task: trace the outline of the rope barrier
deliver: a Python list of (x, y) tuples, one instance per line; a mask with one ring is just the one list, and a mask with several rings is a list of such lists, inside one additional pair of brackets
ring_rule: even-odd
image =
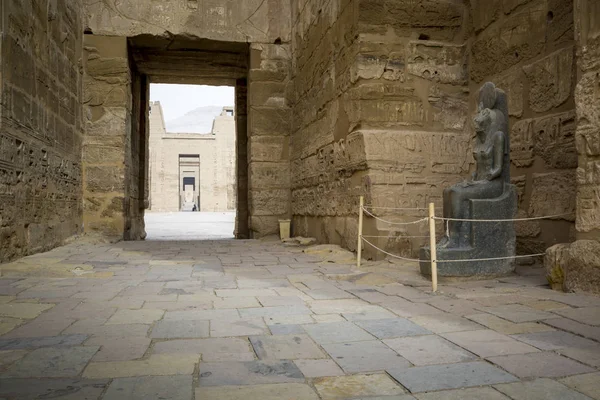
[(423, 236), (377, 236), (361, 235), (362, 237), (371, 238), (381, 238), (396, 239), (415, 238), (427, 238), (431, 237), (429, 235)]
[(547, 219), (565, 216), (569, 215), (573, 215), (575, 213), (566, 213), (564, 214), (559, 214), (547, 216), (537, 217), (520, 218), (508, 219), (466, 219), (452, 218), (438, 217), (434, 217), (435, 220), (450, 221), (474, 222), (504, 222), (523, 221), (536, 220)]
[(448, 262), (454, 262), (475, 261), (486, 261), (501, 260), (519, 258), (533, 257), (545, 255), (545, 253), (536, 253), (538, 254), (523, 255), (519, 255), (504, 257), (485, 258), (473, 259), (448, 260), (435, 260), (439, 263)]
[(426, 208), (403, 208), (385, 207), (376, 207), (368, 205), (363, 206), (372, 209), (391, 210), (414, 210), (425, 211), (428, 209)]
[(362, 236), (361, 235), (361, 239), (368, 244), (374, 248), (391, 257), (407, 261), (414, 262), (419, 262), (422, 260), (418, 259), (412, 259), (399, 256), (395, 255), (384, 250), (376, 246), (367, 240)]
[(393, 225), (408, 225), (420, 223), (428, 220), (430, 218), (426, 217), (413, 221), (407, 222), (398, 222), (388, 221), (376, 216), (367, 210), (363, 207), (362, 210), (368, 215), (380, 221)]

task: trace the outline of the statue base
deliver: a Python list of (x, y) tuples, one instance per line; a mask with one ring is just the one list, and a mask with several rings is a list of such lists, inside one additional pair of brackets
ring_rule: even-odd
[[(464, 229), (467, 233), (466, 242), (470, 244), (462, 247), (437, 247), (437, 269), (438, 277), (457, 278), (482, 278), (507, 275), (513, 272), (515, 267), (514, 258), (499, 260), (477, 261), (466, 261), (471, 259), (515, 257), (516, 251), (516, 237), (513, 222), (464, 222)], [(511, 219), (516, 215), (517, 207), (517, 197), (515, 185), (506, 184), (503, 195), (493, 199), (475, 199), (469, 201), (471, 209), (471, 219)], [(420, 251), (420, 270), (423, 275), (431, 276), (430, 247), (423, 247)], [(453, 262), (444, 262), (444, 260), (453, 260)]]

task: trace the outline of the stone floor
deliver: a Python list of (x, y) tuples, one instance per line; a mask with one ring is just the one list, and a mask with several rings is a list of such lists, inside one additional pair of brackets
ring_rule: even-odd
[(548, 289), (539, 268), (521, 267), (518, 274), (504, 279), (441, 285), (438, 294), (432, 294), (427, 282), (416, 274), (416, 266), (384, 262), (368, 263), (358, 272), (352, 264), (352, 255), (326, 245), (308, 248), (286, 247), (276, 241), (230, 241), (172, 242), (153, 241), (100, 244), (76, 243), (0, 266), (0, 399), (81, 399), (265, 400), (354, 399), (403, 400), (600, 399), (600, 298), (577, 294), (561, 294)]
[(233, 234), (235, 225), (235, 211), (231, 212), (146, 212), (145, 217), (145, 223), (147, 235), (146, 240), (206, 240), (225, 239), (234, 238)]

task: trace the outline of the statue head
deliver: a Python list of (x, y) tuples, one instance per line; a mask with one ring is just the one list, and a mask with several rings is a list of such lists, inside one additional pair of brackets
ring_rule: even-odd
[(479, 134), (492, 134), (497, 131), (501, 131), (506, 133), (507, 121), (507, 116), (503, 109), (505, 94), (501, 90), (497, 89), (493, 83), (487, 81), (481, 88), (479, 92), (477, 112), (473, 121), (475, 130)]

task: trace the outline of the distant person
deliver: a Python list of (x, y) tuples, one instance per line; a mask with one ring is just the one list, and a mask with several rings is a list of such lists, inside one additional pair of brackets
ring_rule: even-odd
[(197, 211), (197, 207), (195, 203), (194, 204), (192, 210), (192, 211), (196, 212), (194, 211)]

